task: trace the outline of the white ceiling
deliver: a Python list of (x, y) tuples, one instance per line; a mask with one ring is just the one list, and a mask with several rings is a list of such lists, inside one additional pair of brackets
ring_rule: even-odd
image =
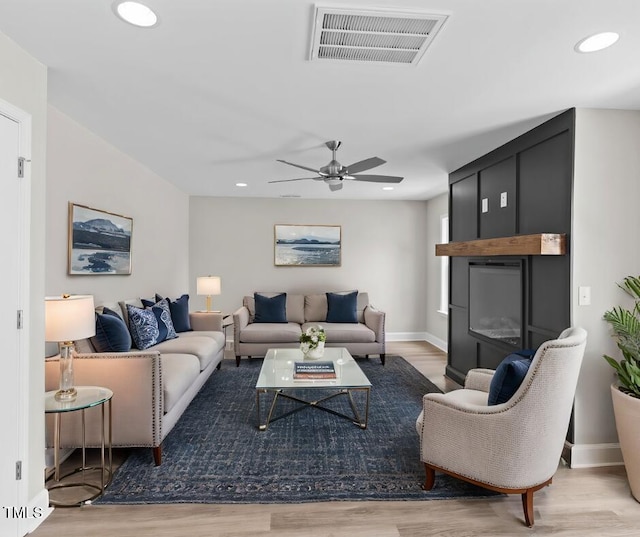
[[(155, 29), (140, 29), (120, 21), (113, 13), (113, 0), (0, 0), (0, 30), (49, 68), (49, 103), (191, 195), (270, 197), (297, 195), (307, 198), (360, 199), (427, 199), (447, 189), (447, 173), (570, 107), (640, 109), (640, 0), (354, 0), (318, 2), (322, 6), (410, 9), (448, 15), (448, 20), (416, 66), (308, 60), (315, 3), (304, 0), (145, 0), (161, 18)], [(331, 193), (326, 185), (313, 181), (271, 184), (267, 181), (314, 175), (275, 161), (280, 158), (314, 168), (327, 164), (332, 156), (323, 143), (334, 138), (343, 141), (337, 159), (345, 165), (376, 155), (388, 161), (369, 173), (405, 176), (393, 192), (383, 192), (379, 184), (350, 182), (340, 191)], [(577, 54), (573, 48), (581, 38), (608, 29), (622, 34), (614, 47), (592, 54)], [(235, 186), (236, 181), (249, 183), (243, 190)]]

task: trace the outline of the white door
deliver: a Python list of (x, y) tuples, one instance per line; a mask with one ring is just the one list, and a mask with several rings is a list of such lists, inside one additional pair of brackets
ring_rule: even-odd
[(26, 514), (22, 511), (20, 482), (16, 478), (16, 464), (20, 457), (20, 444), (19, 411), (21, 407), (20, 378), (21, 364), (28, 359), (21, 348), (17, 316), (20, 308), (21, 266), (23, 241), (20, 225), (23, 220), (21, 213), (21, 188), (18, 176), (18, 168), (20, 124), (0, 113), (0, 230), (0, 250), (2, 257), (0, 273), (0, 340), (2, 347), (0, 355), (0, 429), (2, 438), (0, 444), (0, 536), (17, 536), (21, 518)]

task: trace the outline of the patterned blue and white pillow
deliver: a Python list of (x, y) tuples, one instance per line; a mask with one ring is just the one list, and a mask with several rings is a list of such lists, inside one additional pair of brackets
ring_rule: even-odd
[(143, 309), (127, 304), (127, 308), (129, 323), (129, 328), (133, 341), (138, 349), (143, 350), (148, 348), (156, 344), (160, 341), (160, 332), (156, 316), (151, 309)]
[(159, 341), (176, 338), (177, 334), (173, 324), (170, 310), (169, 301), (166, 299), (162, 299), (150, 308), (155, 315), (157, 320), (160, 334), (159, 337)]

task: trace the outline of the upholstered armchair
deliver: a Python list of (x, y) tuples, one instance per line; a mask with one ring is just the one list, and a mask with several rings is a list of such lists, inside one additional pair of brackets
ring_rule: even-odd
[(489, 406), (488, 401), (494, 370), (476, 369), (469, 371), (464, 388), (444, 394), (426, 394), (423, 399), (423, 410), (417, 421), (417, 428), (420, 439), (420, 456), (426, 471), (425, 490), (430, 490), (434, 484), (436, 470), (494, 491), (521, 494), (526, 525), (534, 525), (533, 493), (550, 483), (559, 463), (570, 418), (575, 391), (586, 342), (586, 331), (577, 327), (564, 330), (557, 339), (545, 342), (537, 350), (520, 385), (506, 402)]

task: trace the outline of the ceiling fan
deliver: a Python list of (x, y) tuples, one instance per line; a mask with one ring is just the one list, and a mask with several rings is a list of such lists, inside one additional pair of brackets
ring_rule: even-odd
[(326, 142), (326, 146), (332, 151), (332, 160), (326, 165), (317, 170), (316, 169), (279, 159), (277, 161), (318, 174), (318, 177), (310, 177), (269, 181), (269, 183), (274, 183), (307, 180), (313, 180), (324, 181), (329, 187), (331, 191), (336, 191), (342, 189), (345, 180), (349, 180), (382, 183), (392, 183), (396, 184), (402, 181), (404, 177), (381, 175), (363, 175), (359, 173), (384, 164), (386, 161), (377, 157), (372, 157), (355, 163), (349, 166), (342, 166), (336, 159), (336, 152), (342, 142), (333, 140)]

